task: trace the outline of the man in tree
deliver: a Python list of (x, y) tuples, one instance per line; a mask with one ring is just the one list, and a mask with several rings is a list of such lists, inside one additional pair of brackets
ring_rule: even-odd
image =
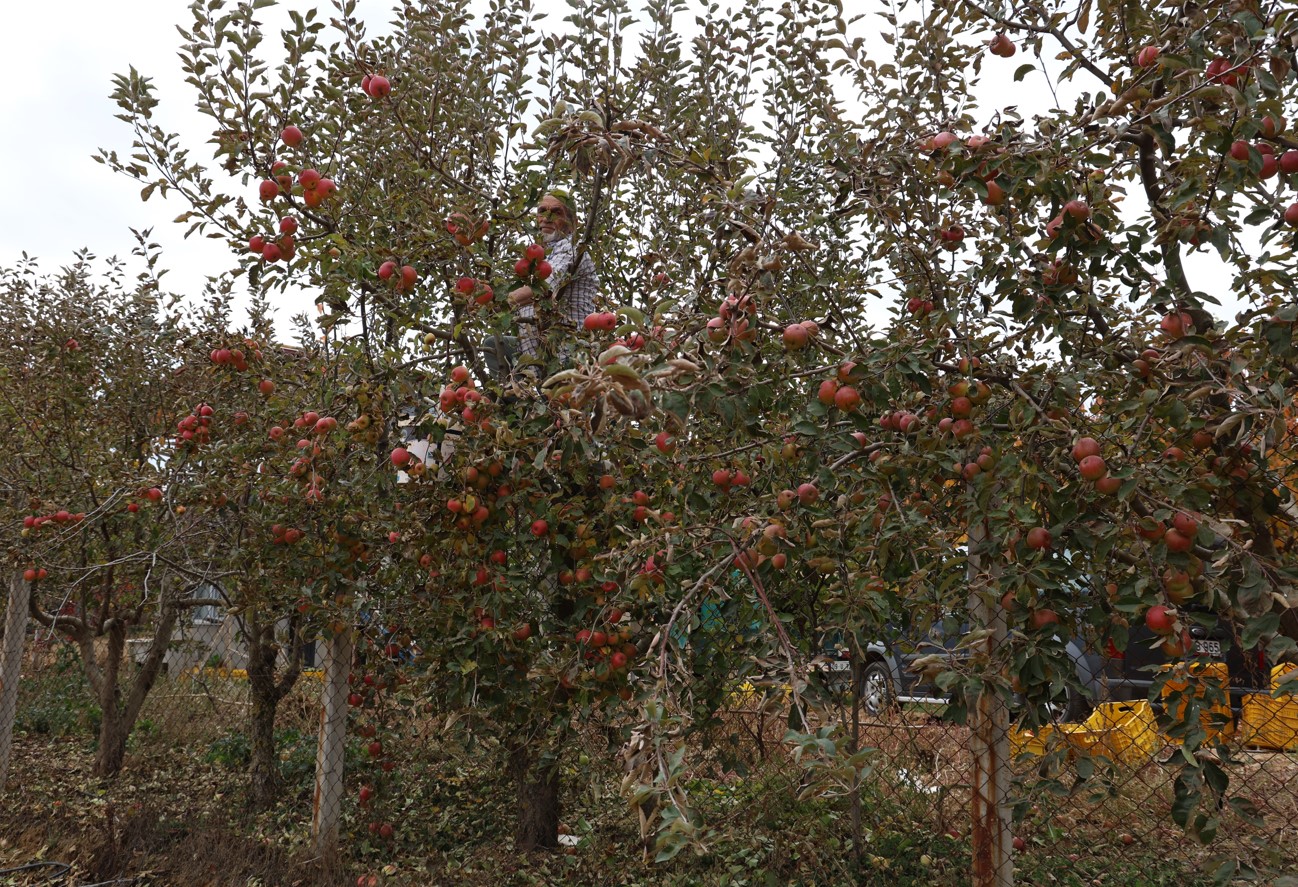
[(525, 371), (535, 373), (528, 363), (545, 363), (546, 351), (541, 344), (552, 330), (559, 330), (557, 353), (561, 362), (567, 364), (572, 357), (565, 340), (569, 332), (577, 330), (587, 316), (594, 312), (600, 284), (593, 260), (573, 242), (576, 218), (571, 197), (564, 190), (554, 189), (544, 194), (536, 209), (538, 229), (547, 252), (545, 259), (552, 269), (546, 281), (549, 285), (548, 292), (538, 292), (530, 285), (519, 286), (507, 295), (519, 326), (519, 335), (501, 340), (491, 337), (484, 341), (485, 360), (493, 376), (500, 377), (503, 371), (511, 369), (521, 353)]

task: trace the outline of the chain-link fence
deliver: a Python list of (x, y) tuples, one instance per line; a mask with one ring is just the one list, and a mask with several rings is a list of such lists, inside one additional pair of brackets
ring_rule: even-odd
[[(289, 637), (287, 623), (276, 630), (272, 676), (279, 682), (271, 727), (274, 803), (255, 805), (259, 709), (255, 648), (241, 620), (216, 610), (193, 613), (177, 635), (132, 730), (123, 771), (113, 779), (95, 776), (92, 764), (103, 717), (76, 646), (43, 628), (26, 628), (0, 839), (0, 868), (7, 883), (313, 883), (440, 883), (473, 883), (510, 842), (518, 800), (508, 774), (494, 769), (507, 751), (509, 731), (476, 737), (474, 699), (440, 697), (441, 677), (421, 668), (421, 651), (400, 633), (412, 612), (372, 611), (336, 638)], [(738, 870), (798, 883), (973, 884), (979, 843), (989, 832), (971, 827), (981, 768), (976, 721), (944, 699), (897, 686), (887, 658), (815, 658), (796, 702), (784, 671), (764, 671), (713, 648), (702, 651), (711, 663), (736, 662), (709, 703), (698, 698), (668, 744), (684, 750), (677, 796), (696, 819), (702, 854), (657, 862), (653, 833), (664, 826), (663, 804), (625, 784), (640, 708), (580, 710), (568, 730), (557, 772), (564, 800), (561, 843), (574, 869), (549, 883), (595, 883), (598, 859), (628, 866), (625, 883), (739, 883)], [(1002, 738), (1008, 854), (1013, 866), (982, 883), (1117, 884), (1279, 883), (1298, 863), (1298, 671), (1269, 664), (1265, 686), (1244, 686), (1225, 664), (1185, 659), (1151, 675), (1149, 687), (1131, 698), (1052, 708), (1042, 725), (1012, 704)], [(131, 637), (119, 686), (127, 693), (146, 651)], [(322, 867), (317, 843), (320, 829), (336, 829), (339, 858)], [(648, 669), (627, 681), (637, 697), (650, 690)], [(331, 679), (330, 656), (352, 650)], [(326, 702), (340, 673), (344, 699)]]

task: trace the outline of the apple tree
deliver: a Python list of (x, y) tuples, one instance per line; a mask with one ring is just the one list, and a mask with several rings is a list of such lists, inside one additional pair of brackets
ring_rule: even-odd
[[(1292, 656), (1292, 567), (1277, 553), (1272, 526), (1292, 521), (1292, 494), (1268, 461), (1293, 445), (1284, 417), (1293, 400), (1293, 276), (1294, 76), (1288, 12), (1256, 5), (1135, 11), (1108, 2), (1058, 10), (964, 3), (883, 11), (885, 47), (867, 43), (866, 25), (828, 3), (710, 15), (688, 37), (681, 4), (645, 2), (635, 29), (629, 2), (578, 3), (558, 37), (523, 8), (497, 5), (478, 23), (466, 3), (403, 7), (390, 36), (368, 40), (349, 1), (337, 7), (338, 44), (324, 45), (314, 13), (293, 17), (279, 69), (259, 60), (259, 11), (197, 4), (182, 56), (218, 134), (213, 167), (194, 163), (155, 121), (152, 85), (132, 72), (116, 90), (142, 160), (103, 155), (111, 167), (186, 199), (193, 230), (228, 239), (250, 286), (264, 294), (304, 285), (317, 293), (339, 389), (365, 395), (333, 415), (364, 433), (325, 525), (361, 514), (355, 538), (397, 533), (384, 584), (366, 592), (419, 615), (410, 626), (441, 702), (469, 707), (472, 723), (501, 737), (521, 787), (519, 846), (553, 845), (558, 806), (556, 760), (574, 720), (640, 698), (646, 716), (639, 800), (679, 848), (697, 826), (679, 778), (680, 729), (706, 722), (726, 681), (708, 669), (703, 599), (740, 599), (754, 627), (744, 668), (791, 685), (794, 739), (831, 758), (803, 661), (830, 635), (859, 650), (891, 624), (920, 632), (944, 617), (969, 627), (967, 659), (926, 663), (988, 746), (981, 752), (1004, 759), (1008, 700), (1021, 694), (1036, 716), (1077, 686), (1063, 642), (1080, 635), (1125, 646), (1132, 622), (1147, 623), (1172, 658), (1193, 659), (1184, 628), (1219, 614), (1237, 622), (1242, 646)], [(504, 294), (524, 284), (547, 289), (527, 213), (556, 184), (576, 197), (579, 247), (597, 259), (605, 300), (580, 331), (553, 324), (535, 384), (510, 391), (485, 373), (481, 343), (517, 328)], [(987, 112), (984, 70), (1023, 49), (1014, 77), (1044, 80), (1066, 96), (1027, 119), (1010, 106)], [(988, 786), (975, 830), (980, 872), (1006, 871), (1007, 785)], [(1181, 821), (1207, 836), (1213, 813), (1190, 816), (1202, 785), (1222, 785), (1216, 765), (1197, 760), (1182, 772)], [(441, 457), (425, 465), (397, 430), (404, 413)]]
[[(176, 460), (168, 437), (179, 414), (188, 415), (194, 447), (206, 439), (211, 416), (201, 381), (193, 371), (194, 342), (204, 335), (206, 318), (193, 315), (160, 287), (159, 257), (145, 235), (137, 252), (146, 269), (133, 281), (118, 261), (98, 273), (94, 257), (84, 253), (56, 275), (44, 274), (32, 260), (2, 271), (4, 356), (3, 428), (9, 445), (4, 463), (6, 545), (12, 567), (30, 584), (30, 615), (40, 624), (76, 645), (101, 715), (94, 772), (111, 777), (121, 768), (128, 735), (161, 668), (178, 618), (193, 607), (212, 602), (194, 593), (212, 576), (203, 552), (220, 502), (186, 498), (190, 473)], [(142, 630), (151, 641), (139, 669), (124, 669), (128, 638)]]

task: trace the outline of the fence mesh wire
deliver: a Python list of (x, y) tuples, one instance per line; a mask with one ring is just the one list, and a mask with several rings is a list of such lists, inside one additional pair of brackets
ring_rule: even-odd
[[(334, 872), (347, 883), (374, 875), (377, 883), (419, 883), (433, 871), (460, 878), (464, 846), (509, 846), (511, 794), (490, 788), (482, 764), (493, 752), (446, 728), (477, 717), (467, 700), (438, 697), (438, 676), (420, 669), (417, 647), (394, 641), (389, 626), (407, 614), (388, 612), (356, 627), (356, 650), (348, 675), (343, 774), (337, 798), (317, 797), (325, 641), (305, 642), (302, 673), (279, 701), (272, 739), (279, 800), (261, 811), (247, 805), (255, 704), (237, 619), (202, 613), (181, 631), (131, 733), (123, 774), (106, 780), (91, 772), (103, 713), (83, 674), (80, 651), (59, 636), (28, 626), (16, 699), (13, 748), (0, 823), (0, 866), (8, 883), (87, 883), (90, 878), (139, 878), (138, 883), (269, 883), (312, 858), (311, 826), (322, 805), (336, 807), (343, 856)], [(1231, 694), (1220, 669), (1183, 665), (1147, 698), (1097, 702), (1083, 718), (1009, 727), (1006, 748), (1015, 884), (1226, 883), (1254, 871), (1264, 884), (1298, 869), (1298, 700), (1285, 667), (1275, 668), (1270, 689)], [(697, 710), (678, 744), (688, 746), (682, 792), (708, 829), (702, 844), (746, 843), (755, 866), (796, 883), (972, 883), (971, 803), (977, 778), (972, 731), (939, 701), (875, 703), (855, 668), (829, 669), (822, 663), (807, 672), (812, 729), (833, 740), (839, 759), (859, 752), (860, 768), (817, 769), (787, 734), (798, 727), (785, 675), (736, 668), (716, 709), (704, 718)], [(563, 845), (576, 855), (615, 853), (644, 862), (636, 809), (621, 786), (639, 710), (630, 704), (622, 714), (583, 713), (571, 725), (562, 774), (565, 796)], [(127, 689), (143, 645), (130, 643), (120, 682)], [(70, 864), (62, 882), (51, 879), (52, 868), (20, 868), (36, 862)], [(168, 873), (155, 871), (162, 850), (186, 864)], [(283, 675), (289, 640), (284, 638), (277, 675)]]

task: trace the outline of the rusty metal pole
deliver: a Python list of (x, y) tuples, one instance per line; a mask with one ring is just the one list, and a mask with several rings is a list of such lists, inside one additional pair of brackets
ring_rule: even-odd
[[(973, 759), (972, 794), (971, 802), (972, 828), (973, 887), (1013, 887), (1012, 839), (1009, 794), (1011, 780), (1009, 746), (1010, 711), (1000, 692), (985, 686), (969, 703), (968, 711)], [(1005, 642), (1008, 632), (1006, 621), (998, 603), (1000, 594), (988, 594), (987, 584), (995, 581), (999, 571), (994, 564), (985, 563), (980, 549), (987, 535), (986, 525), (981, 522), (970, 528), (968, 536), (970, 593), (968, 602), (972, 627), (990, 629), (984, 646), (989, 661), (994, 661), (996, 651)]]
[(3, 794), (10, 759), (13, 727), (16, 718), (17, 694), (30, 600), (31, 584), (23, 579), (21, 570), (15, 568), (12, 572), (3, 632), (3, 645), (0, 649), (0, 796)]
[(345, 745), (348, 708), (348, 677), (352, 662), (354, 641), (352, 628), (348, 628), (328, 639), (325, 655), (313, 809), (312, 835), (316, 854), (327, 861), (337, 858), (339, 822), (342, 808)]

